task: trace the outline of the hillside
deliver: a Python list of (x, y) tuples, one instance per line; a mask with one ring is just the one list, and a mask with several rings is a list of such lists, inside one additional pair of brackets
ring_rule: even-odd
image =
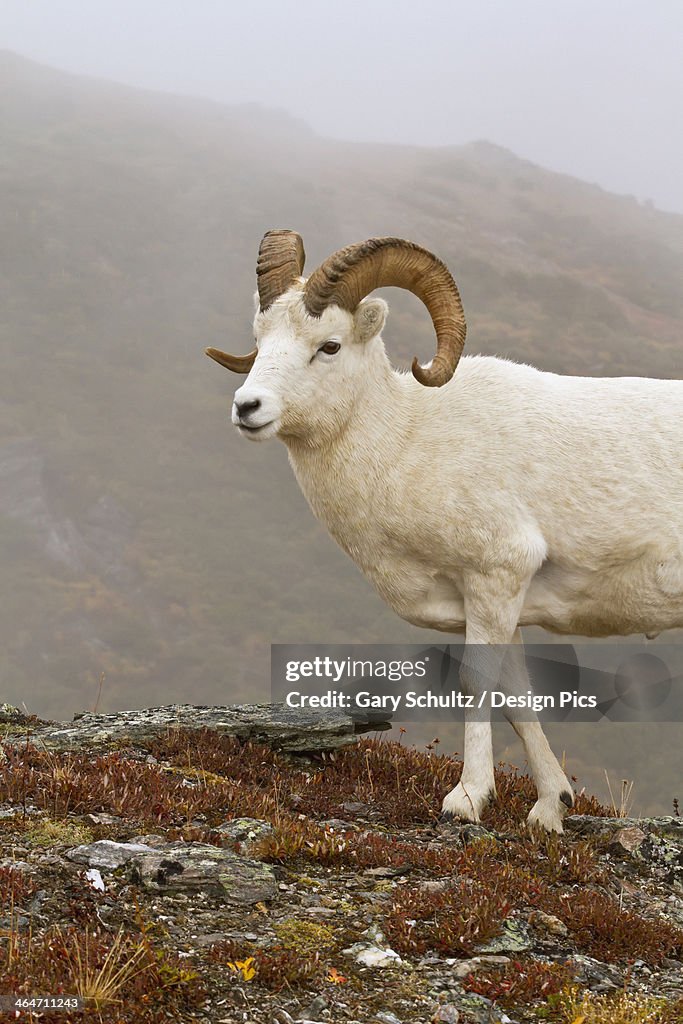
[[(248, 446), (229, 427), (227, 408), (233, 382), (202, 355), (207, 343), (239, 351), (249, 347), (256, 247), (266, 228), (291, 225), (304, 235), (310, 269), (334, 248), (373, 234), (407, 235), (437, 252), (448, 262), (461, 288), (469, 323), (469, 351), (502, 354), (554, 370), (584, 374), (681, 375), (683, 220), (582, 182), (543, 170), (488, 142), (441, 150), (330, 142), (283, 113), (146, 92), (65, 74), (7, 53), (0, 54), (0, 562), (5, 590), (0, 626), (0, 696), (42, 715), (61, 717), (94, 704), (103, 672), (102, 711), (192, 698), (206, 703), (266, 696), (270, 641), (424, 641), (426, 634), (396, 620), (314, 521), (292, 478), (282, 445)], [(398, 365), (432, 351), (429, 318), (413, 297), (393, 291), (386, 343)], [(671, 808), (666, 775), (660, 799)]]

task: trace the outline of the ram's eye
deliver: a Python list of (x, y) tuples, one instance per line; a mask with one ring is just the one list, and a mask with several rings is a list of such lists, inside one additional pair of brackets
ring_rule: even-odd
[(330, 355), (334, 355), (340, 350), (341, 346), (339, 343), (333, 341), (329, 341), (319, 347), (318, 351)]

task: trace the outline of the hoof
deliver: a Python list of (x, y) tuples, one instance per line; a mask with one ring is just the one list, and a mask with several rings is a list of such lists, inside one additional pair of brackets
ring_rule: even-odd
[(457, 823), (459, 820), (452, 812), (448, 811), (442, 811), (439, 816), (438, 820), (439, 824), (448, 826), (448, 825)]
[(563, 818), (573, 804), (573, 797), (569, 792), (564, 791), (557, 796), (546, 797), (537, 801), (528, 816), (527, 823), (530, 829), (540, 829), (545, 832), (563, 834)]
[(457, 820), (475, 823), (479, 823), (481, 814), (490, 801), (495, 798), (495, 791), (488, 787), (482, 790), (472, 786), (463, 786), (461, 782), (444, 798), (441, 815), (441, 821), (446, 822)]

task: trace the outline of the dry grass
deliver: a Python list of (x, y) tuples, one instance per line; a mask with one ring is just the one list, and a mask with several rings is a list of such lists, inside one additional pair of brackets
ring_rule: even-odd
[(597, 995), (572, 989), (564, 992), (553, 1005), (557, 1012), (555, 1019), (559, 1024), (680, 1024), (683, 1019), (683, 1006), (680, 1002), (675, 1006), (667, 1005), (664, 1000), (623, 992), (607, 995)]

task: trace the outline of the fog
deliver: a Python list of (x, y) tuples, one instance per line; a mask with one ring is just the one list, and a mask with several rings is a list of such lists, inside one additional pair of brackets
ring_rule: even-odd
[[(443, 636), (412, 627), (391, 612), (307, 509), (280, 444), (249, 446), (231, 427), (228, 414), (235, 381), (202, 355), (207, 344), (238, 352), (250, 349), (256, 247), (266, 228), (289, 224), (304, 235), (309, 271), (335, 247), (372, 234), (414, 238), (442, 257), (457, 277), (468, 320), (468, 353), (495, 354), (564, 374), (681, 377), (683, 218), (653, 208), (683, 211), (679, 121), (681, 11), (664, 2), (644, 15), (631, 3), (543, 7), (519, 0), (513, 17), (503, 5), (383, 4), (261, 5), (257, 14), (231, 4), (35, 2), (4, 1), (0, 31), (0, 260), (0, 566), (5, 600), (0, 618), (0, 699), (64, 721), (86, 707), (106, 712), (186, 701), (215, 704), (268, 699), (270, 643), (442, 643)], [(605, 794), (604, 776), (637, 780), (637, 808), (668, 812), (682, 776), (679, 722), (550, 728), (553, 744), (588, 788)], [(429, 318), (416, 298), (393, 289), (385, 337), (392, 362), (401, 368), (434, 352)], [(438, 723), (442, 750), (461, 749), (461, 728)], [(498, 742), (504, 759), (523, 763), (507, 729)], [(410, 725), (410, 742), (426, 743), (434, 734)], [(174, 93), (208, 98), (182, 103)]]
[[(484, 137), (546, 167), (569, 173), (613, 191), (651, 200), (662, 209), (683, 212), (683, 139), (680, 129), (683, 88), (683, 6), (676, 0), (645, 6), (632, 0), (575, 0), (570, 4), (548, 4), (540, 0), (470, 4), (448, 0), (380, 0), (283, 3), (269, 0), (253, 5), (207, 0), (193, 6), (178, 0), (98, 0), (62, 0), (58, 5), (44, 0), (3, 0), (0, 45), (59, 68), (160, 90), (200, 95), (231, 103), (255, 102), (284, 109), (308, 122), (319, 134), (351, 140), (451, 146)], [(286, 163), (286, 152), (272, 154), (279, 165)]]

